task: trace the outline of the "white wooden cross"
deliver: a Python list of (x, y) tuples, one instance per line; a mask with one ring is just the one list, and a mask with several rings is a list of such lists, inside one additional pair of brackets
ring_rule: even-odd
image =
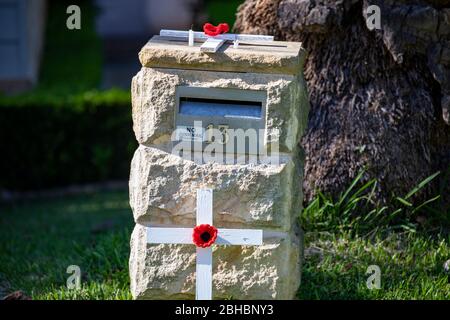
[(189, 39), (189, 45), (192, 46), (195, 39), (201, 40), (205, 40), (205, 41), (200, 48), (200, 51), (205, 52), (210, 52), (214, 53), (227, 41), (234, 41), (234, 47), (237, 48), (239, 42), (261, 42), (274, 41), (274, 36), (260, 35), (236, 34), (222, 34), (215, 36), (209, 36), (202, 32), (195, 32), (191, 30), (187, 31), (171, 30), (162, 29), (160, 32), (160, 36), (169, 37), (182, 38)]
[[(212, 300), (212, 247), (210, 246), (205, 248), (197, 247), (196, 274), (196, 300)], [(175, 228), (147, 227), (147, 242), (154, 244), (194, 244), (192, 238), (193, 232), (193, 228)], [(263, 241), (263, 231), (251, 229), (218, 229), (217, 238), (214, 244), (221, 245), (262, 245)], [(213, 218), (213, 189), (197, 189), (197, 225), (207, 224), (212, 226)]]

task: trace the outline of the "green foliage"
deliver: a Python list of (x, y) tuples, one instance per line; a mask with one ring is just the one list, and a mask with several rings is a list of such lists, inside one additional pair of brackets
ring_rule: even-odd
[(379, 206), (373, 199), (374, 192), (377, 187), (377, 181), (373, 179), (363, 184), (361, 179), (366, 171), (361, 171), (350, 185), (348, 189), (344, 191), (336, 201), (330, 196), (319, 192), (315, 199), (305, 208), (301, 216), (301, 221), (303, 228), (307, 231), (331, 231), (335, 232), (350, 231), (354, 234), (377, 233), (380, 229), (381, 231), (400, 230), (410, 230), (414, 231), (417, 227), (414, 220), (419, 214), (423, 213), (430, 218), (430, 216), (437, 216), (440, 221), (448, 225), (448, 215), (431, 206), (440, 198), (440, 194), (431, 198), (419, 204), (415, 205), (411, 202), (412, 197), (417, 194), (440, 174), (439, 172), (432, 175), (421, 182), (407, 194), (403, 197), (395, 195), (389, 205)]
[(127, 179), (129, 172), (129, 164), (136, 145), (132, 131), (131, 108), (131, 97), (128, 91), (116, 89), (101, 91), (96, 89), (100, 84), (102, 62), (100, 40), (95, 32), (94, 19), (96, 12), (91, 0), (78, 1), (82, 14), (82, 30), (68, 30), (66, 26), (66, 9), (72, 2), (65, 0), (49, 2), (45, 48), (39, 83), (37, 87), (31, 91), (17, 96), (0, 96), (0, 145), (2, 149), (0, 160), (0, 189), (19, 190), (40, 189), (78, 183), (95, 182), (104, 180)]
[[(128, 267), (129, 247), (129, 240), (133, 225), (133, 221), (126, 192), (111, 192), (107, 193), (72, 197), (56, 200), (38, 201), (16, 205), (3, 205), (0, 209), (1, 213), (0, 218), (0, 279), (6, 279), (9, 285), (6, 291), (22, 290), (34, 299), (130, 299)], [(77, 290), (66, 289), (66, 281), (71, 274), (65, 273), (69, 265), (78, 265), (82, 271), (81, 288)]]
[(58, 108), (75, 109), (79, 111), (85, 110), (86, 106), (119, 105), (131, 105), (131, 96), (129, 92), (119, 89), (112, 89), (105, 91), (100, 91), (96, 89), (92, 89), (78, 93), (66, 94), (56, 93), (52, 91), (35, 91), (19, 96), (6, 96), (0, 97), (0, 111), (1, 113), (3, 108), (14, 107), (32, 107), (36, 108), (44, 106)]
[[(450, 299), (450, 291), (449, 276), (445, 273), (443, 265), (450, 257), (450, 239), (448, 231), (450, 214), (437, 209), (438, 195), (418, 204), (414, 204), (412, 198), (440, 174), (434, 174), (424, 180), (403, 197), (394, 196), (389, 204), (381, 207), (372, 201), (373, 193), (378, 184), (374, 179), (364, 184), (361, 182), (364, 172), (361, 172), (337, 200), (321, 193), (303, 210), (301, 221), (305, 230), (305, 258), (303, 268), (302, 285), (298, 293), (299, 299)], [(369, 274), (365, 274), (370, 265), (378, 265), (381, 270), (381, 289), (368, 290), (366, 283)], [(417, 220), (419, 215), (426, 221), (419, 226)]]
[(31, 101), (18, 106), (4, 106), (0, 108), (0, 144), (2, 148), (2, 155), (0, 159), (0, 187), (9, 190), (17, 190), (38, 189), (73, 184), (107, 180), (126, 179), (129, 173), (129, 164), (136, 145), (132, 129), (131, 113), (129, 103), (129, 96), (125, 96), (120, 92), (110, 91), (106, 93), (87, 92), (67, 99), (67, 104), (57, 102), (34, 106)]
[(235, 22), (236, 18), (236, 14), (238, 6), (244, 2), (243, 0), (230, 0), (224, 1), (210, 0), (206, 0), (206, 7), (209, 19), (208, 21), (216, 25), (225, 22), (229, 24), (230, 28), (232, 28)]

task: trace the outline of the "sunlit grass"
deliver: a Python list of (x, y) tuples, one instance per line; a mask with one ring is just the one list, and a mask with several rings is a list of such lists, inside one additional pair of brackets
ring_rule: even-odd
[[(105, 192), (91, 195), (66, 197), (59, 199), (35, 201), (21, 204), (0, 206), (0, 293), (21, 290), (34, 299), (130, 299), (128, 264), (129, 252), (129, 241), (133, 225), (132, 215), (129, 207), (127, 191), (119, 192)], [(406, 228), (400, 227), (407, 222), (405, 217), (398, 216), (393, 221), (351, 219), (356, 214), (364, 214), (357, 206), (343, 214), (336, 203), (328, 203), (327, 209), (306, 209), (302, 218), (305, 225), (305, 257), (303, 267), (302, 284), (298, 292), (299, 299), (450, 299), (450, 289), (449, 280), (443, 266), (450, 257), (450, 240), (448, 230), (443, 227), (420, 227), (409, 221)], [(365, 284), (369, 275), (365, 273), (370, 265), (378, 265), (381, 270), (381, 288), (369, 290)], [(66, 271), (69, 265), (79, 265), (82, 275), (80, 289), (67, 289), (66, 282), (69, 275)], [(355, 200), (354, 191), (346, 192), (348, 199)], [(348, 208), (345, 201), (341, 201), (340, 208)], [(443, 226), (446, 220), (442, 216)]]
[[(433, 238), (423, 234), (406, 232), (407, 233), (392, 233), (385, 238), (365, 239), (343, 233), (339, 234), (321, 233), (308, 233), (306, 237), (306, 257), (303, 272), (302, 284), (298, 294), (300, 299), (450, 299), (450, 286), (448, 278), (443, 266), (446, 260), (450, 258), (449, 238)], [(366, 274), (367, 268), (372, 265), (380, 266), (381, 276), (381, 289), (368, 289), (366, 282), (370, 274)]]
[[(391, 202), (381, 207), (372, 201), (373, 191), (377, 183), (374, 179), (366, 183), (361, 182), (364, 171), (361, 172), (349, 187), (336, 199), (321, 193), (302, 211), (301, 221), (305, 231), (305, 256), (301, 286), (298, 293), (299, 299), (450, 299), (450, 289), (449, 278), (444, 269), (444, 264), (450, 257), (450, 239), (448, 230), (449, 214), (439, 207), (439, 194), (414, 205), (412, 198), (439, 174), (434, 174), (420, 183), (407, 194), (403, 196), (393, 196)], [(366, 274), (370, 265), (379, 266), (381, 273), (381, 289), (369, 289), (366, 282), (372, 273)], [(421, 225), (416, 221), (419, 215), (430, 221)]]
[[(71, 197), (58, 200), (48, 200), (13, 206), (0, 206), (0, 277), (7, 280), (10, 287), (8, 291), (21, 290), (35, 299), (130, 299), (128, 267), (129, 240), (133, 225), (132, 216), (128, 203), (128, 196), (126, 192), (112, 192), (87, 196)], [(82, 275), (82, 288), (78, 290), (70, 290), (66, 288), (66, 281), (71, 274), (65, 273), (69, 265), (79, 265)]]

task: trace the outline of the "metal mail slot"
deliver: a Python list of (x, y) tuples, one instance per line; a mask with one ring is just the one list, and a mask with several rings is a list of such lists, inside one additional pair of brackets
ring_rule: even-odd
[(192, 98), (186, 97), (181, 97), (179, 102), (180, 106), (179, 111), (181, 115), (209, 117), (210, 116), (215, 117), (215, 116), (227, 118), (238, 118), (256, 120), (260, 120), (262, 111), (262, 102), (236, 101), (213, 99)]
[[(190, 150), (194, 150), (194, 141), (198, 149), (200, 141), (202, 147), (217, 141), (223, 145), (224, 153), (249, 154), (257, 154), (261, 153), (262, 144), (265, 126), (266, 92), (262, 91), (210, 88), (186, 87), (179, 86), (177, 90), (176, 97), (177, 104), (175, 120), (175, 125), (177, 132), (175, 141), (193, 142)], [(221, 138), (216, 134), (221, 131)], [(216, 133), (213, 137), (212, 132)]]

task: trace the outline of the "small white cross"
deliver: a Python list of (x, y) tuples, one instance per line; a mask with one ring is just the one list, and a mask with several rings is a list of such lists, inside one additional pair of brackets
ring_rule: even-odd
[[(196, 300), (212, 300), (212, 248), (210, 246), (205, 248), (197, 247), (196, 280)], [(193, 228), (171, 228), (147, 227), (147, 242), (155, 244), (194, 244), (192, 238)], [(222, 245), (262, 245), (263, 241), (263, 231), (251, 229), (218, 229), (217, 239), (213, 244)], [(213, 189), (197, 189), (197, 225), (206, 224), (213, 225)]]
[(171, 30), (161, 29), (160, 32), (160, 36), (190, 39), (190, 44), (196, 39), (205, 41), (200, 48), (200, 51), (205, 52), (210, 52), (214, 53), (227, 41), (233, 41), (234, 43), (233, 47), (237, 49), (239, 42), (268, 42), (274, 41), (274, 36), (260, 35), (236, 34), (221, 34), (213, 37), (207, 35), (203, 32), (183, 31), (175, 30)]

